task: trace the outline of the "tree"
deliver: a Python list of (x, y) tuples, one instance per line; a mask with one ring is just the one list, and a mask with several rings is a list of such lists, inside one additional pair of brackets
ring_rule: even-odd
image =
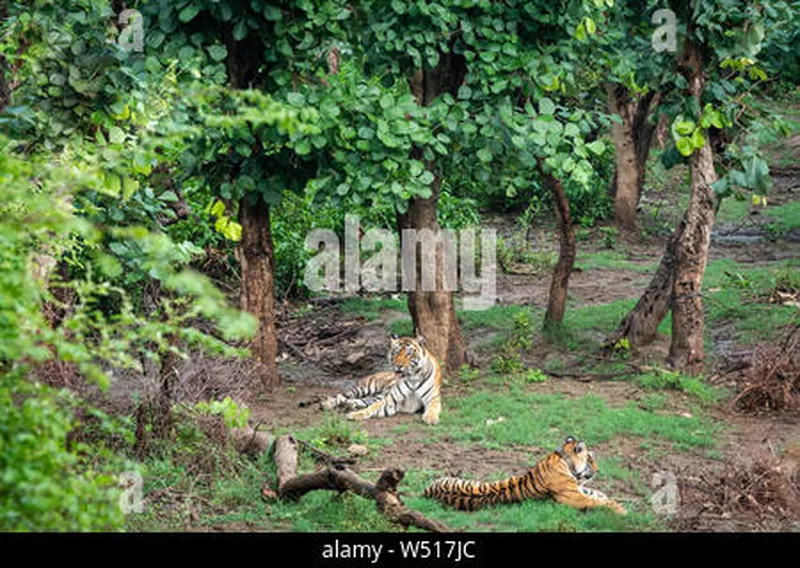
[[(220, 199), (217, 214), (237, 229), (232, 235), (239, 240), (238, 255), (242, 276), (240, 299), (241, 307), (255, 316), (260, 324), (251, 351), (260, 365), (259, 375), (266, 390), (278, 385), (276, 318), (274, 304), (274, 247), (271, 232), (271, 207), (279, 203), (284, 190), (301, 191), (315, 171), (302, 156), (310, 151), (305, 138), (297, 147), (292, 139), (307, 133), (319, 134), (307, 121), (317, 115), (312, 109), (292, 108), (290, 102), (300, 96), (294, 88), (297, 80), (313, 82), (314, 57), (291, 57), (299, 45), (308, 50), (330, 40), (326, 37), (335, 19), (314, 21), (315, 8), (309, 4), (253, 2), (246, 4), (193, 1), (177, 9), (171, 4), (146, 4), (141, 7), (147, 36), (148, 60), (159, 66), (177, 56), (203, 73), (181, 75), (182, 83), (191, 95), (183, 99), (184, 128), (194, 129), (190, 145), (181, 159), (184, 165), (183, 178), (201, 183), (209, 194)], [(238, 215), (238, 226), (230, 222), (230, 215)]]
[[(379, 73), (382, 83), (402, 92), (408, 89), (413, 98), (386, 96), (380, 103), (387, 112), (376, 121), (355, 130), (364, 151), (379, 146), (378, 160), (390, 159), (386, 168), (369, 169), (372, 193), (395, 201), (399, 228), (438, 231), (436, 206), (442, 180), (488, 193), (499, 190), (510, 196), (528, 185), (532, 176), (542, 175), (559, 181), (586, 186), (593, 170), (587, 156), (604, 151), (602, 142), (585, 143), (584, 137), (592, 130), (593, 116), (576, 108), (578, 49), (572, 37), (575, 28), (590, 15), (601, 14), (604, 3), (567, 2), (558, 8), (547, 3), (495, 3), (479, 0), (426, 3), (375, 2), (362, 9), (367, 31), (351, 43), (356, 54), (363, 54), (363, 74)], [(427, 337), (436, 354), (452, 372), (464, 361), (465, 351), (450, 292), (420, 290), (419, 280), (414, 291), (409, 292), (409, 306), (415, 327)], [(388, 159), (384, 152), (398, 148), (408, 153), (411, 175), (402, 180), (404, 167), (394, 155)], [(563, 262), (557, 279), (562, 313), (570, 262)], [(426, 187), (410, 192), (401, 189), (411, 178), (421, 180)], [(336, 190), (346, 193), (359, 185), (346, 183)], [(551, 313), (550, 323), (561, 319), (556, 310)], [(353, 157), (363, 169), (363, 156)], [(559, 211), (569, 213), (562, 199)], [(377, 129), (378, 144), (371, 140)], [(436, 281), (444, 280), (440, 271)]]
[(753, 59), (760, 49), (770, 22), (783, 18), (793, 19), (793, 12), (785, 2), (777, 2), (765, 7), (763, 12), (749, 10), (738, 3), (724, 0), (700, 0), (687, 6), (681, 3), (673, 5), (679, 21), (686, 22), (681, 57), (672, 64), (671, 88), (662, 90), (666, 105), (673, 117), (672, 128), (675, 147), (664, 155), (669, 165), (688, 158), (691, 173), (690, 200), (686, 214), (670, 240), (660, 266), (645, 294), (606, 342), (610, 346), (626, 335), (634, 345), (650, 341), (669, 307), (673, 310), (672, 339), (669, 360), (674, 366), (696, 372), (702, 368), (703, 347), (702, 284), (714, 215), (718, 200), (739, 187), (763, 193), (769, 187), (768, 168), (764, 160), (748, 148), (730, 144), (724, 149), (725, 174), (718, 179), (708, 131), (731, 129), (730, 139), (735, 139), (753, 117), (745, 101), (757, 82), (767, 77)]

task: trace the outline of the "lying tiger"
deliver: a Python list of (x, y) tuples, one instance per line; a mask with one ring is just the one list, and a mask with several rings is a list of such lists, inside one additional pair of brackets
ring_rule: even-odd
[(413, 338), (401, 338), (393, 334), (391, 338), (391, 347), (389, 351), (389, 360), (394, 370), (390, 372), (381, 372), (364, 378), (350, 391), (329, 398), (322, 402), (322, 408), (328, 410), (343, 408), (351, 411), (345, 416), (350, 419), (360, 420), (376, 417), (387, 417), (399, 413), (412, 413), (422, 412), (424, 421), (428, 424), (434, 425), (438, 423), (441, 411), (441, 397), (440, 392), (442, 380), (441, 369), (436, 359), (426, 347), (424, 338), (420, 336)]
[(451, 477), (439, 478), (426, 488), (424, 496), (437, 499), (457, 509), (469, 511), (489, 504), (521, 502), (526, 499), (553, 498), (558, 502), (580, 509), (596, 507), (606, 507), (624, 516), (627, 512), (621, 505), (601, 492), (584, 487), (583, 484), (594, 476), (597, 470), (593, 452), (588, 451), (585, 442), (578, 442), (572, 437), (567, 437), (564, 445), (539, 462), (525, 474), (494, 482), (484, 482), (458, 479)]

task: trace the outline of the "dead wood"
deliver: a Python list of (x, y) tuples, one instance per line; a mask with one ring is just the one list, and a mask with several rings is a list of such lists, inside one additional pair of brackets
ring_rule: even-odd
[[(405, 527), (415, 526), (432, 532), (450, 532), (445, 526), (405, 506), (397, 494), (397, 487), (405, 473), (399, 469), (385, 469), (375, 484), (361, 478), (341, 461), (310, 474), (297, 475), (297, 459), (300, 442), (291, 436), (283, 435), (275, 443), (274, 459), (277, 467), (278, 487), (277, 496), (282, 499), (297, 500), (310, 491), (318, 490), (351, 491), (363, 497), (375, 500), (378, 511), (391, 521)], [(263, 496), (270, 494), (262, 489)]]

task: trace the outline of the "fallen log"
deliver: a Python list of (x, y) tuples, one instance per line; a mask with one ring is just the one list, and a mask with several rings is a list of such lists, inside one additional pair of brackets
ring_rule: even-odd
[[(450, 532), (448, 528), (441, 524), (404, 505), (397, 494), (397, 486), (404, 476), (404, 472), (399, 469), (385, 469), (376, 484), (363, 479), (341, 462), (329, 464), (325, 468), (310, 474), (297, 475), (298, 442), (292, 436), (284, 435), (277, 439), (274, 446), (274, 457), (277, 468), (278, 487), (277, 496), (282, 499), (297, 500), (310, 491), (318, 490), (351, 491), (363, 497), (375, 500), (378, 511), (390, 521), (405, 527), (413, 526), (433, 532)], [(270, 496), (271, 490), (261, 492), (266, 496)]]

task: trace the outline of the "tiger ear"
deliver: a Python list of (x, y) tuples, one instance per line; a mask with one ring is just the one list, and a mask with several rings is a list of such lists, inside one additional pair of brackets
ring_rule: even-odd
[(424, 347), (426, 346), (426, 342), (424, 337), (420, 334), (417, 334), (416, 339), (417, 343), (422, 347)]
[(390, 337), (392, 340), (396, 340), (400, 337), (398, 335), (394, 333), (389, 333)]
[(565, 440), (564, 444), (566, 445), (567, 444), (575, 443), (575, 438), (571, 436), (568, 436)]

